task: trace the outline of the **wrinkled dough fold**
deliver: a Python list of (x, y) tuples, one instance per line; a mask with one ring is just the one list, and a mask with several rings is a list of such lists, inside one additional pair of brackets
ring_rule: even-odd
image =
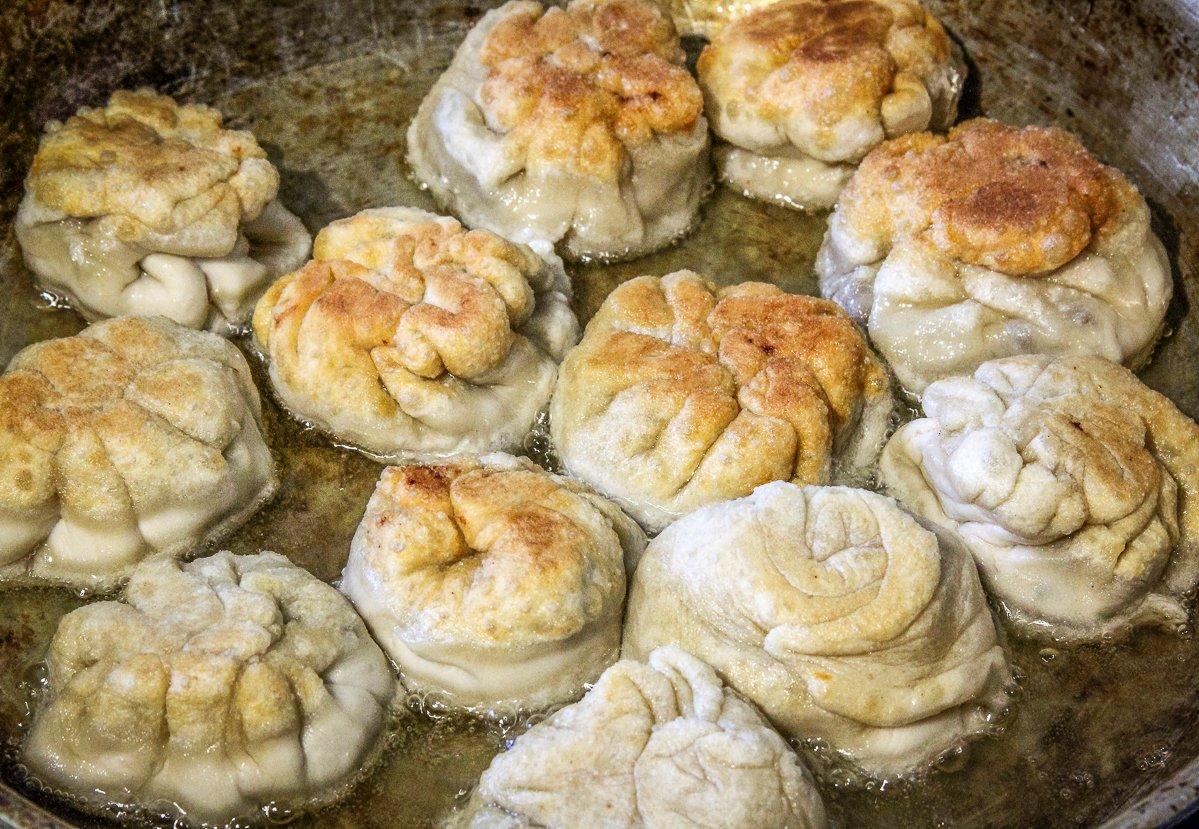
[(413, 465), (385, 468), (352, 543), (342, 585), (401, 672), (408, 690), (429, 693), (451, 705), (493, 715), (538, 709), (572, 699), (617, 658), (624, 601), (626, 561), (631, 570), (646, 542), (643, 532), (614, 505), (572, 481), (547, 473), (528, 461), (499, 453), (437, 465)]
[(471, 226), (490, 229), (518, 242), (560, 244), (565, 256), (612, 259), (636, 256), (670, 243), (690, 228), (709, 182), (709, 140), (700, 91), (684, 65), (684, 53), (668, 17), (649, 0), (576, 0), (564, 9), (516, 0), (483, 15), (423, 102), (408, 130), (409, 160), (416, 175), (439, 202)]
[(374, 750), (396, 687), (388, 663), (349, 604), (337, 591), (273, 552), (241, 557), (224, 552), (183, 565), (170, 561), (145, 562), (136, 569), (120, 601), (104, 601), (82, 607), (62, 619), (49, 648), (47, 687), (22, 751), (35, 771), (87, 800), (101, 790), (105, 800), (149, 806), (173, 801), (192, 820), (221, 821), (250, 812), (271, 801), (303, 802), (330, 798), (337, 786), (352, 777)]
[(410, 208), (375, 208), (332, 223), (317, 235), (313, 262), (274, 283), (258, 303), (253, 320), (255, 339), (269, 361), (272, 386), (292, 413), (376, 457), (390, 459), (518, 448), (551, 393), (559, 360), (578, 337), (578, 324), (569, 304), (570, 284), (558, 259), (542, 260), (528, 246), (513, 244), (488, 231), (467, 231), (454, 220)]
[(990, 720), (1008, 706), (1005, 687), (1011, 675), (972, 560), (958, 541), (929, 532), (888, 498), (863, 490), (773, 483), (760, 487), (748, 497), (703, 508), (676, 522), (651, 542), (633, 576), (621, 655), (635, 659), (662, 645), (678, 645), (711, 664), (732, 687), (756, 704), (788, 737), (821, 741), (868, 776), (883, 778), (922, 772), (943, 753), (988, 730)]
[(1139, 625), (1177, 626), (1189, 618), (1187, 596), (1199, 581), (1199, 428), (1164, 397), (1144, 386), (1130, 371), (1097, 357), (1061, 358), (1038, 355), (988, 361), (970, 377), (951, 377), (928, 386), (923, 401), (926, 416), (901, 428), (885, 448), (880, 469), (886, 487), (917, 513), (957, 536), (975, 556), (987, 587), (1024, 632), (1069, 641), (1095, 640), (1123, 633)]
[(583, 340), (565, 359), (551, 405), (551, 436), (565, 469), (616, 500), (649, 531), (657, 531), (676, 518), (706, 503), (746, 494), (771, 479), (826, 483), (833, 477), (851, 481), (865, 476), (883, 443), (892, 406), (887, 375), (851, 321), (832, 302), (784, 293), (774, 285), (752, 282), (717, 290), (692, 272), (682, 271), (661, 278), (640, 276), (615, 289), (588, 326)]
[(209, 106), (179, 105), (169, 97), (141, 90), (115, 92), (105, 108), (84, 108), (65, 123), (50, 122), (34, 159), (14, 227), (26, 261), (43, 289), (68, 301), (88, 320), (125, 315), (164, 316), (184, 326), (228, 333), (246, 322), (255, 301), (271, 280), (304, 263), (312, 240), (302, 223), (276, 200), (280, 176), (250, 133), (223, 129), (221, 115)]
[(478, 829), (537, 826), (558, 829), (576, 826), (618, 829), (675, 825), (683, 814), (690, 825), (734, 829), (751, 826), (766, 829), (821, 829), (827, 825), (824, 807), (812, 779), (797, 756), (752, 707), (727, 688), (709, 666), (676, 648), (663, 647), (648, 655), (645, 661), (622, 660), (607, 670), (580, 702), (562, 709), (518, 738), (509, 750), (498, 755), (483, 775), (467, 806), (449, 821), (450, 826)]
[(95, 323), (76, 336), (37, 343), (18, 353), (0, 379), (0, 580), (45, 580), (92, 587), (114, 586), (143, 558), (181, 556), (240, 525), (277, 489), (272, 456), (263, 438), (260, 402), (245, 359), (234, 346), (210, 333), (191, 331), (165, 319), (129, 317)]
[(834, 299), (862, 324), (905, 388), (917, 395), (938, 378), (969, 373), (986, 360), (1022, 354), (1095, 355), (1136, 368), (1148, 360), (1160, 333), (1173, 288), (1166, 252), (1151, 229), (1148, 205), (1123, 174), (1098, 162), (1076, 139), (1058, 128), (1015, 128), (980, 118), (955, 127), (946, 138), (922, 132), (884, 143), (865, 159), (833, 212), (816, 264), (822, 295)]

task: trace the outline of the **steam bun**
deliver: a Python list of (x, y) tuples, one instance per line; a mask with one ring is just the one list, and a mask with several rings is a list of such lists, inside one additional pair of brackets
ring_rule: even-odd
[(917, 513), (960, 539), (976, 558), (986, 585), (1022, 631), (1068, 641), (1088, 641), (1121, 634), (1141, 624), (1173, 628), (1188, 620), (1188, 596), (1199, 582), (1199, 428), (1166, 398), (1146, 387), (1130, 371), (1097, 357), (1057, 358), (1036, 354), (988, 361), (969, 376), (946, 378), (927, 387), (923, 401), (926, 416), (901, 428), (884, 451), (880, 470), (887, 488)]
[(538, 709), (573, 699), (617, 658), (624, 601), (626, 561), (631, 569), (645, 544), (644, 534), (617, 507), (572, 481), (547, 473), (528, 461), (499, 453), (434, 465), (410, 465), (385, 469), (352, 543), (342, 585), (401, 672), (402, 681), (409, 690), (430, 693), (451, 705), (489, 714)]
[(184, 326), (226, 333), (244, 323), (259, 295), (272, 280), (304, 263), (312, 240), (302, 223), (276, 200), (280, 177), (251, 133), (223, 128), (221, 114), (206, 105), (178, 105), (172, 98), (146, 90), (115, 92), (105, 108), (84, 108), (64, 123), (49, 123), (26, 180), (26, 192), (13, 227), (26, 261), (42, 289), (65, 298), (88, 320), (125, 315), (163, 315)]
[(717, 146), (716, 157), (722, 179), (749, 196), (804, 209), (830, 208), (862, 158), (885, 139), (925, 130), (942, 131), (954, 122), (965, 75), (964, 64), (939, 22), (915, 0), (783, 0), (746, 12), (720, 31), (701, 54), (697, 68), (714, 132), (728, 144)]
[(469, 829), (595, 827), (599, 829), (690, 825), (728, 829), (821, 829), (828, 825), (820, 796), (799, 758), (750, 705), (729, 690), (710, 667), (676, 648), (664, 647), (652, 652), (644, 662), (623, 660), (609, 668), (581, 701), (559, 711), (517, 738), (512, 748), (496, 757), (481, 779), (468, 804), (450, 825)]
[(661, 278), (644, 276), (625, 283), (611, 293), (588, 326), (583, 339), (564, 361), (551, 406), (551, 436), (566, 471), (616, 500), (651, 533), (704, 504), (748, 494), (755, 486), (773, 480), (826, 483), (832, 478), (864, 477), (881, 449), (893, 403), (886, 374), (850, 319), (833, 303), (817, 298), (785, 294), (773, 284), (750, 282), (718, 290), (690, 271), (681, 271)]
[(277, 281), (261, 298), (253, 318), (255, 340), (270, 362), (270, 382), (290, 412), (373, 456), (388, 460), (518, 447), (549, 398), (560, 359), (578, 337), (578, 323), (569, 306), (570, 285), (559, 261), (546, 262), (524, 245), (513, 244), (488, 231), (467, 231), (456, 221), (412, 208), (371, 209), (331, 224), (317, 235), (313, 262)]
[(76, 336), (39, 342), (17, 353), (0, 379), (0, 581), (45, 580), (89, 587), (112, 587), (143, 559), (181, 556), (239, 526), (276, 490), (278, 482), (270, 452), (263, 439), (260, 402), (245, 359), (232, 344), (212, 334), (194, 331), (160, 318), (115, 318), (93, 324)]
[(982, 118), (958, 126), (945, 137), (922, 133), (891, 140), (872, 152), (863, 162), (833, 213), (817, 262), (822, 294), (837, 301), (857, 320), (868, 326), (870, 337), (907, 389), (918, 394), (935, 379), (971, 372), (986, 360), (1023, 354), (1096, 355), (1134, 368), (1147, 361), (1159, 336), (1172, 291), (1172, 277), (1163, 247), (1151, 230), (1148, 206), (1132, 184), (1119, 171), (1101, 164), (1073, 137), (1058, 128), (1015, 128)]
[(650, 543), (635, 573), (629, 599), (622, 656), (637, 659), (664, 645), (677, 645), (709, 663), (731, 687), (756, 704), (787, 737), (820, 740), (867, 776), (883, 779), (922, 772), (941, 755), (989, 729), (989, 718), (1008, 706), (1005, 688), (1011, 676), (973, 561), (958, 541), (929, 532), (888, 498), (865, 490), (772, 482), (747, 497), (709, 506), (678, 520)]
[(560, 244), (565, 256), (609, 259), (633, 257), (668, 244), (691, 228), (710, 179), (708, 164), (709, 141), (700, 90), (685, 66), (684, 53), (668, 16), (649, 0), (576, 0), (563, 8), (516, 0), (486, 13), (468, 35), (449, 66), (422, 103), (408, 131), (409, 160), (416, 175), (438, 200), (470, 226), (486, 228), (523, 243)]
[(327, 800), (371, 758), (395, 689), (390, 666), (347, 601), (333, 588), (274, 553), (240, 556), (224, 552), (183, 565), (167, 560), (142, 563), (133, 574), (121, 600), (89, 604), (63, 617), (49, 648), (47, 686), (24, 747), (25, 759), (37, 773), (81, 796), (148, 806), (169, 802), (197, 821), (220, 821), (246, 814), (277, 798), (300, 803)]

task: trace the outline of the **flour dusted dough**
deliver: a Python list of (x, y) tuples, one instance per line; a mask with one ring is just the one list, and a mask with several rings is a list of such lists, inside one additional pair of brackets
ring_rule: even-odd
[(887, 488), (917, 513), (960, 538), (975, 556), (987, 587), (1024, 631), (1069, 641), (1094, 640), (1148, 624), (1172, 628), (1188, 619), (1186, 595), (1199, 583), (1199, 428), (1166, 398), (1146, 387), (1130, 371), (1097, 357), (1058, 358), (1035, 354), (986, 362), (970, 376), (946, 378), (929, 386), (922, 401), (926, 416), (902, 427), (885, 449), (880, 468)]

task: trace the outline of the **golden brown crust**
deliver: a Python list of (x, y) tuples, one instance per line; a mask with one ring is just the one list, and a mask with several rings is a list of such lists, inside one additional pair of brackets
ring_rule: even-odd
[(702, 95), (684, 65), (684, 56), (670, 19), (649, 0), (577, 0), (565, 10), (529, 2), (495, 26), (483, 44), (480, 60), (488, 73), (479, 94), (495, 125), (507, 131), (516, 148), (540, 165), (571, 163), (584, 173), (608, 180), (618, 175), (625, 160), (625, 148), (640, 145), (656, 135), (691, 131), (702, 114)]
[[(794, 142), (802, 133), (805, 151), (838, 156), (850, 153), (838, 145), (855, 146), (866, 139), (860, 134), (869, 128), (892, 135), (928, 127), (932, 111), (931, 93), (936, 73), (951, 62), (951, 44), (941, 25), (914, 0), (784, 0), (748, 12), (728, 25), (703, 52), (697, 65), (701, 83), (720, 109), (713, 119), (718, 128), (753, 116), (763, 124), (774, 124)], [(723, 136), (736, 144), (741, 138), (735, 134)]]
[(284, 372), (289, 355), (298, 356), (301, 328), (321, 327), (335, 333), (346, 347), (379, 363), (398, 366), (420, 377), (435, 379), (447, 373), (469, 379), (486, 373), (506, 358), (517, 329), (533, 312), (534, 298), (529, 282), (542, 266), (535, 254), (485, 230), (468, 231), (453, 220), (400, 221), (382, 214), (366, 212), (334, 223), (317, 234), (313, 262), (276, 282), (261, 299), (254, 314), (254, 331)]
[(721, 486), (730, 485), (738, 496), (767, 481), (827, 482), (833, 448), (867, 403), (889, 395), (886, 374), (848, 316), (831, 301), (786, 293), (773, 284), (750, 282), (717, 291), (695, 274), (683, 272), (664, 278), (642, 277), (624, 284), (610, 295), (562, 371), (568, 376), (580, 423), (606, 409), (620, 396), (634, 391), (645, 407), (660, 407), (660, 412), (637, 412), (663, 432), (655, 440), (677, 441), (679, 452), (671, 460), (684, 483), (697, 471), (719, 440), (745, 446), (742, 455), (753, 455), (754, 463), (724, 470)]
[(485, 644), (568, 638), (593, 620), (613, 612), (613, 602), (623, 598), (623, 559), (619, 539), (606, 519), (578, 490), (530, 465), (491, 466), (470, 458), (453, 463), (388, 467), (383, 473), (361, 529), (366, 568), (387, 583), (390, 591), (404, 607), (403, 617), (415, 627), (435, 626), (427, 634), (439, 637), (452, 634)]
[(105, 108), (81, 110), (63, 124), (50, 123), (27, 178), (27, 190), (46, 208), (76, 218), (106, 217), (120, 240), (133, 243), (194, 226), (234, 235), (241, 221), (256, 217), (277, 192), (279, 176), (250, 132), (223, 129), (221, 114), (207, 106), (178, 104), (172, 99), (147, 90), (115, 92)]
[(1054, 127), (1012, 127), (986, 119), (976, 119), (957, 126), (945, 138), (925, 133), (889, 141), (868, 155), (840, 201), (844, 219), (858, 234), (873, 238), (920, 237), (951, 258), (1016, 276), (1037, 276), (1064, 266), (1096, 239), (1108, 234), (1140, 200), (1136, 190), (1119, 171), (1101, 164), (1071, 134)]

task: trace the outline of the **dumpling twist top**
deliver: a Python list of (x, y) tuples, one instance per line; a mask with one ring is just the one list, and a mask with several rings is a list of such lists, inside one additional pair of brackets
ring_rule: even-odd
[(26, 577), (97, 586), (113, 585), (144, 557), (184, 555), (201, 542), (239, 525), (274, 491), (277, 485), (272, 458), (262, 436), (260, 401), (244, 358), (233, 345), (212, 334), (191, 331), (161, 318), (118, 318), (93, 324), (77, 336), (35, 343), (17, 354), (0, 380), (0, 580)]
[(488, 74), (479, 95), (492, 123), (504, 130), (509, 153), (526, 157), (525, 166), (568, 164), (592, 176), (615, 179), (625, 162), (625, 145), (639, 145), (655, 135), (690, 130), (702, 113), (702, 95), (685, 67), (683, 52), (669, 19), (652, 4), (638, 0), (583, 0), (563, 9), (526, 1), (493, 28), (482, 46), (481, 61)]
[(634, 564), (646, 541), (638, 526), (615, 506), (575, 482), (547, 473), (528, 461), (497, 453), (478, 458), (460, 457), (443, 464), (385, 468), (353, 541), (342, 585), (399, 667), (408, 690), (433, 691), (455, 705), (506, 714), (517, 708), (534, 709), (571, 699), (617, 657), (625, 586), (625, 566)]
[(255, 338), (270, 359), (272, 381), (285, 403), (296, 413), (380, 456), (508, 447), (523, 438), (550, 392), (557, 360), (577, 338), (577, 323), (568, 305), (569, 284), (561, 267), (547, 264), (525, 246), (513, 244), (487, 231), (468, 231), (455, 221), (409, 208), (379, 208), (335, 222), (317, 234), (313, 262), (276, 282), (263, 296), (254, 314)]
[(1015, 620), (1027, 628), (1065, 640), (1094, 639), (1141, 624), (1177, 625), (1188, 617), (1182, 596), (1199, 581), (1199, 428), (1159, 394), (1148, 389), (1128, 371), (1100, 358), (1059, 358), (1037, 355), (989, 361), (969, 377), (946, 378), (929, 386), (922, 401), (926, 416), (903, 427), (886, 447), (880, 467), (887, 487), (918, 513), (958, 535), (975, 555), (987, 584)]
[(817, 298), (786, 294), (774, 285), (751, 282), (717, 290), (692, 272), (681, 271), (662, 278), (642, 276), (613, 290), (589, 325), (582, 341), (565, 359), (550, 411), (553, 442), (567, 470), (619, 501), (648, 529), (654, 530), (705, 503), (749, 493), (754, 486), (772, 480), (828, 482), (836, 457), (852, 472), (872, 464), (882, 443), (892, 405), (886, 374), (850, 320), (834, 304)]
[(550, 829), (584, 826), (600, 829), (637, 829), (678, 824), (680, 814), (692, 825), (728, 829), (821, 829), (828, 824), (820, 797), (800, 759), (749, 704), (726, 688), (711, 668), (675, 647), (663, 647), (650, 654), (644, 663), (625, 659), (609, 668), (581, 701), (561, 710), (516, 739), (512, 748), (496, 757), (484, 773), (465, 810), (449, 822), (451, 826), (474, 829), (503, 826), (541, 826)]
[(389, 664), (348, 602), (333, 588), (273, 552), (241, 557), (224, 552), (183, 565), (172, 561), (146, 562), (136, 570), (120, 600), (87, 605), (63, 617), (50, 647), (48, 684), (23, 751), (34, 769), (86, 797), (101, 789), (109, 800), (147, 805), (173, 801), (195, 820), (219, 820), (243, 814), (275, 799), (312, 800), (354, 774), (375, 745), (395, 688)]

